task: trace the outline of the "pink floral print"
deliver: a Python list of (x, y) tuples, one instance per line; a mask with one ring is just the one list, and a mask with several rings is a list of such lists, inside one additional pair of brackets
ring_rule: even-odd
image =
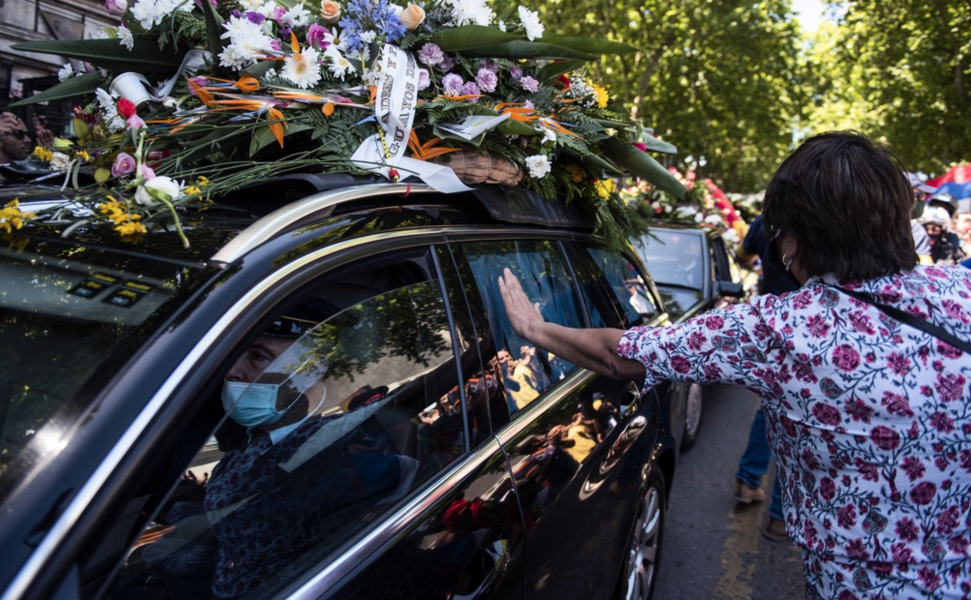
[[(784, 296), (761, 296), (750, 304), (718, 309), (674, 327), (631, 329), (618, 346), (618, 355), (639, 360), (647, 367), (646, 387), (662, 380), (743, 385), (762, 396), (769, 435), (781, 477), (788, 533), (803, 550), (808, 598), (867, 600), (898, 598), (971, 598), (971, 356), (836, 290), (834, 278), (813, 278), (799, 290)], [(848, 286), (946, 329), (962, 339), (971, 340), (971, 270), (960, 267), (918, 267), (909, 272)]]

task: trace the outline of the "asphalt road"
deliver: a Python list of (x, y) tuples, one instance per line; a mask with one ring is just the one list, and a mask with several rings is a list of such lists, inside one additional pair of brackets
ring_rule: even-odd
[[(695, 447), (680, 457), (671, 494), (655, 596), (656, 600), (799, 600), (804, 598), (804, 584), (799, 549), (787, 542), (772, 542), (762, 537), (761, 531), (768, 519), (768, 502), (745, 505), (736, 504), (731, 495), (739, 459), (745, 447), (752, 418), (758, 407), (758, 397), (742, 388), (723, 386), (707, 388), (701, 433)], [(775, 468), (771, 466), (762, 486), (769, 496)]]

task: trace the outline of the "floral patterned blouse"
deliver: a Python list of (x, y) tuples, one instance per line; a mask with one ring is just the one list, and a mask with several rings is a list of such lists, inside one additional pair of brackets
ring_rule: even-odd
[[(812, 278), (798, 291), (781, 296), (763, 295), (750, 304), (715, 310), (674, 327), (630, 329), (619, 344), (618, 355), (639, 360), (647, 367), (646, 386), (662, 380), (742, 385), (762, 396), (770, 440), (782, 479), (787, 531), (803, 551), (808, 597), (846, 600), (870, 598), (971, 598), (971, 356), (836, 290), (834, 277)], [(874, 294), (878, 300), (936, 324), (964, 340), (971, 340), (971, 271), (958, 267), (920, 266), (909, 272), (844, 287)]]

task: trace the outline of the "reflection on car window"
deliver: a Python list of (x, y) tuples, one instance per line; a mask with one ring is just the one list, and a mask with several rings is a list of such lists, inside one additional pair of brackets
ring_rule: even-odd
[(451, 335), (438, 280), (402, 282), (393, 277), (358, 273), (324, 282), (318, 294), (280, 316), (250, 345), (225, 375), (220, 401), (229, 417), (215, 434), (225, 453), (204, 447), (187, 478), (203, 491), (191, 500), (170, 501), (156, 518), (155, 531), (142, 536), (145, 543), (130, 555), (116, 595), (124, 598), (133, 585), (157, 586), (171, 598), (207, 598), (266, 597), (279, 590), (429, 477), (466, 451), (462, 390), (458, 386)]
[(699, 234), (691, 232), (667, 231), (652, 228), (650, 233), (642, 238), (644, 245), (639, 251), (655, 283), (659, 285), (674, 285), (702, 290), (704, 279), (703, 240)]
[(466, 244), (463, 247), (488, 315), (488, 320), (498, 353), (496, 357), (510, 412), (515, 413), (529, 404), (549, 387), (574, 369), (573, 365), (556, 356), (538, 349), (515, 334), (508, 322), (496, 282), (504, 268), (509, 268), (519, 279), (529, 299), (538, 304), (545, 320), (571, 327), (583, 327), (575, 291), (565, 262), (554, 243), (542, 241), (518, 241), (514, 242), (489, 242)]
[(652, 298), (647, 286), (634, 264), (625, 257), (610, 250), (588, 247), (587, 252), (602, 271), (619, 302), (624, 312), (624, 320), (623, 327), (627, 328), (642, 324), (660, 312)]

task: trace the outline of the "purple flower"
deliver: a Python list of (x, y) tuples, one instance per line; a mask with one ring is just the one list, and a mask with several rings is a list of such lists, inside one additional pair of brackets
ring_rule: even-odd
[(154, 179), (156, 175), (153, 169), (146, 164), (142, 164), (138, 169), (138, 175), (145, 179), (147, 181)]
[(418, 87), (419, 91), (427, 89), (431, 83), (429, 72), (427, 69), (421, 68), (419, 70), (419, 76)]
[(535, 79), (529, 76), (525, 76), (520, 79), (520, 83), (523, 89), (531, 93), (536, 93), (539, 88), (539, 82)]
[(263, 14), (256, 12), (252, 11), (248, 11), (246, 14), (247, 19), (251, 22), (255, 24), (259, 24), (263, 22), (266, 18)]
[(419, 60), (430, 67), (442, 64), (445, 59), (445, 56), (440, 47), (433, 43), (425, 43), (418, 52)]
[(309, 26), (306, 35), (306, 41), (308, 45), (321, 49), (327, 48), (330, 44), (324, 40), (329, 33), (328, 29), (318, 24), (314, 23)]
[(499, 67), (498, 62), (493, 60), (484, 60), (481, 67), (494, 73), (498, 73)]
[(132, 156), (124, 152), (120, 152), (117, 156), (115, 161), (111, 168), (111, 172), (114, 177), (119, 177), (127, 175), (133, 172), (136, 167), (136, 161)]
[(124, 14), (128, 7), (127, 0), (106, 0), (105, 5), (105, 10), (108, 15), (115, 17), (120, 17)]
[(534, 110), (535, 108), (534, 104), (529, 100), (524, 101), (524, 107), (530, 110)]
[(283, 47), (282, 43), (279, 39), (273, 38), (270, 41), (270, 45), (271, 49), (278, 52), (282, 51)]
[(517, 80), (523, 77), (523, 72), (519, 69), (515, 67), (509, 67), (508, 72), (510, 77), (514, 80)]
[(479, 89), (483, 92), (490, 93), (495, 91), (498, 80), (495, 72), (486, 68), (481, 68), (476, 75), (476, 83)]
[(439, 68), (444, 71), (449, 71), (453, 68), (455, 64), (455, 59), (447, 55), (446, 54), (439, 65)]
[[(461, 88), (461, 95), (471, 95), (476, 96), (480, 94), (480, 90), (479, 89), (475, 82), (468, 82)], [(471, 101), (476, 102), (479, 100), (476, 98)]]
[(443, 77), (442, 82), (444, 89), (444, 93), (447, 95), (455, 96), (461, 93), (464, 83), (463, 79), (460, 75), (453, 73), (449, 73)]

